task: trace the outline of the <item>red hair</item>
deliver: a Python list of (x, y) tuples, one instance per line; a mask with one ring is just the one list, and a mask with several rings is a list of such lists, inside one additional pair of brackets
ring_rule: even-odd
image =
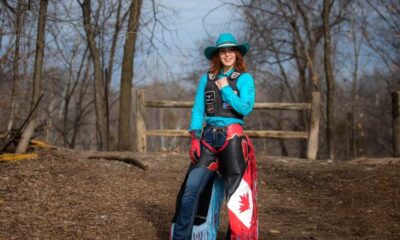
[[(223, 67), (223, 65), (220, 59), (219, 55), (219, 51), (217, 51), (213, 56), (210, 62), (210, 72), (213, 74), (217, 75)], [(235, 70), (241, 73), (247, 71), (247, 67), (244, 60), (243, 56), (237, 48), (235, 48), (233, 49), (236, 55), (236, 60), (234, 66)]]

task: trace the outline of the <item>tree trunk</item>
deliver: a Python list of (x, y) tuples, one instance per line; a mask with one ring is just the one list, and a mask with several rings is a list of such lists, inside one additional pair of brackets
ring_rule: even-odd
[(25, 153), (27, 150), (29, 146), (30, 139), (31, 139), (37, 126), (38, 126), (38, 123), (36, 118), (32, 118), (34, 119), (31, 119), (26, 127), (23, 132), (20, 140), (17, 147), (16, 152), (17, 153)]
[(134, 63), (135, 43), (136, 45), (137, 34), (139, 23), (139, 19), (141, 10), (142, 0), (132, 0), (130, 7), (130, 13), (129, 17), (127, 34), (125, 42), (123, 59), (121, 72), (120, 95), (119, 117), (118, 140), (118, 150), (123, 151), (128, 151), (132, 150), (131, 141), (130, 142), (131, 126), (130, 122), (131, 112), (131, 93)]
[(354, 113), (353, 111), (347, 113), (346, 121), (347, 125), (346, 130), (346, 159), (350, 160), (355, 158), (356, 156), (356, 151), (355, 138), (356, 134), (355, 133), (355, 128)]
[(355, 22), (353, 17), (351, 20), (351, 36), (353, 45), (354, 63), (354, 67), (352, 77), (352, 83), (351, 112), (351, 122), (349, 122), (351, 129), (349, 129), (350, 133), (349, 154), (349, 159), (353, 159), (357, 158), (357, 152), (356, 133), (357, 135), (356, 128), (356, 118), (358, 110), (357, 106), (358, 96), (357, 90), (358, 86), (359, 59), (362, 42), (357, 40), (356, 28)]
[(108, 74), (106, 80), (109, 87), (111, 84), (112, 74), (113, 72), (114, 60), (117, 44), (118, 39), (121, 28), (122, 23), (120, 18), (122, 5), (122, 0), (118, 0), (118, 4), (115, 27), (112, 39), (109, 62), (108, 61), (108, 66), (107, 71), (108, 69)]
[[(307, 82), (306, 73), (307, 69), (306, 62), (302, 59), (298, 57), (296, 58), (295, 59), (298, 73), (299, 85), (298, 98), (300, 102), (304, 103), (310, 101), (307, 97)], [(298, 129), (308, 131), (309, 129), (309, 120), (308, 113), (305, 111), (298, 111), (298, 117), (300, 124), (300, 128)], [(299, 148), (300, 150), (299, 155), (301, 158), (305, 158), (306, 156), (307, 143), (303, 141), (299, 141)], [(299, 50), (298, 41), (296, 38), (293, 38), (293, 51), (296, 55), (301, 56), (301, 51)]]
[(20, 48), (20, 38), (23, 27), (23, 11), (22, 4), (21, 0), (17, 1), (17, 8), (15, 12), (16, 23), (15, 24), (15, 46), (14, 50), (13, 69), (13, 83), (12, 88), (10, 105), (10, 109), (7, 126), (7, 131), (10, 131), (13, 127), (16, 115), (18, 111), (18, 107), (16, 99), (18, 86), (20, 81), (19, 70)]
[(105, 70), (105, 80), (106, 88), (105, 86), (106, 104), (106, 111), (107, 133), (107, 144), (109, 147), (110, 143), (110, 115), (109, 111), (110, 107), (109, 100), (110, 92), (110, 88), (112, 79), (114, 62), (115, 54), (117, 47), (118, 38), (120, 33), (122, 24), (121, 19), (122, 0), (118, 0), (118, 5), (117, 9), (115, 26), (112, 41), (110, 52), (110, 58), (109, 56), (108, 66)]
[(91, 0), (85, 0), (81, 6), (83, 14), (83, 21), (91, 56), (93, 64), (94, 72), (94, 86), (95, 102), (96, 118), (97, 140), (97, 146), (98, 150), (108, 150), (107, 141), (107, 134), (105, 100), (104, 81), (102, 68), (101, 64), (99, 51), (96, 45), (94, 29), (91, 23)]
[(33, 79), (33, 87), (31, 105), (31, 109), (38, 100), (41, 94), (41, 85), (42, 69), (44, 56), (45, 38), (45, 28), (46, 24), (47, 12), (48, 0), (40, 0), (39, 16), (37, 34), (36, 50), (34, 70)]
[(323, 11), (322, 16), (323, 20), (324, 50), (324, 63), (325, 75), (327, 83), (327, 134), (328, 154), (330, 159), (335, 159), (335, 135), (334, 100), (335, 87), (331, 60), (332, 56), (331, 49), (331, 33), (329, 17), (330, 15), (330, 8), (331, 0), (324, 0), (323, 5)]
[[(33, 79), (33, 87), (31, 105), (31, 110), (33, 110), (39, 99), (41, 94), (41, 80), (43, 61), (44, 56), (45, 36), (45, 27), (46, 23), (47, 13), (48, 0), (41, 0), (40, 3), (38, 24), (37, 33), (36, 49), (34, 70)], [(37, 116), (38, 110), (34, 111), (32, 116), (27, 127), (23, 131), (22, 137), (17, 147), (17, 153), (22, 153), (26, 152), (30, 140), (38, 123)]]

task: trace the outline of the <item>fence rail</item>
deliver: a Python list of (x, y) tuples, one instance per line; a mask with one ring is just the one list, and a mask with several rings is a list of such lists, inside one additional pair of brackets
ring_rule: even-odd
[[(262, 130), (258, 131), (246, 130), (248, 131), (244, 131), (244, 133), (253, 138), (293, 138), (291, 139), (298, 138), (308, 139), (308, 134), (307, 132), (293, 131), (284, 131)], [(146, 130), (146, 135), (149, 136), (161, 136), (182, 137), (190, 137), (190, 136), (187, 130)]]
[[(307, 110), (311, 109), (311, 104), (309, 103), (255, 103), (254, 108), (256, 110)], [(195, 102), (191, 101), (146, 101), (145, 103), (145, 107), (156, 108), (191, 108)]]
[[(310, 112), (310, 127), (308, 132), (298, 131), (286, 131), (264, 130), (257, 131), (255, 130), (250, 130), (244, 131), (248, 136), (254, 138), (274, 138), (297, 139), (308, 139), (307, 158), (311, 160), (316, 159), (318, 148), (319, 118), (320, 92), (312, 92), (312, 103), (255, 103), (254, 108), (256, 110), (290, 110), (299, 111), (306, 110)], [(136, 92), (136, 129), (137, 137), (136, 141), (137, 145), (136, 147), (139, 152), (147, 152), (147, 136), (159, 136), (182, 137), (188, 137), (190, 136), (187, 130), (147, 130), (145, 122), (145, 108), (190, 108), (194, 105), (192, 101), (146, 101), (144, 89)]]

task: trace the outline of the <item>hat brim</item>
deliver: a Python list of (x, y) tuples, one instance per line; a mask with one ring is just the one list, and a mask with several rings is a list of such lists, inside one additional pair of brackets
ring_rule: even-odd
[(215, 47), (213, 46), (208, 47), (204, 50), (204, 54), (207, 59), (210, 60), (211, 60), (215, 53), (219, 51), (218, 50), (222, 48), (233, 47), (238, 49), (240, 53), (244, 56), (246, 55), (249, 49), (249, 45), (248, 43), (244, 43), (244, 44), (237, 45), (233, 45), (229, 46), (227, 45)]

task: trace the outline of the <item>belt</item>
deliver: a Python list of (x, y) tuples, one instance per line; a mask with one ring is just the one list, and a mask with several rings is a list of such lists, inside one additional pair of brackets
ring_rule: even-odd
[(227, 131), (227, 127), (225, 126), (206, 126), (205, 128), (211, 129), (213, 132), (223, 132)]
[(242, 134), (243, 130), (241, 125), (236, 123), (237, 124), (233, 124), (226, 126), (212, 126), (208, 125), (204, 128), (208, 128), (210, 129), (214, 132), (221, 132), (225, 131), (237, 133)]

